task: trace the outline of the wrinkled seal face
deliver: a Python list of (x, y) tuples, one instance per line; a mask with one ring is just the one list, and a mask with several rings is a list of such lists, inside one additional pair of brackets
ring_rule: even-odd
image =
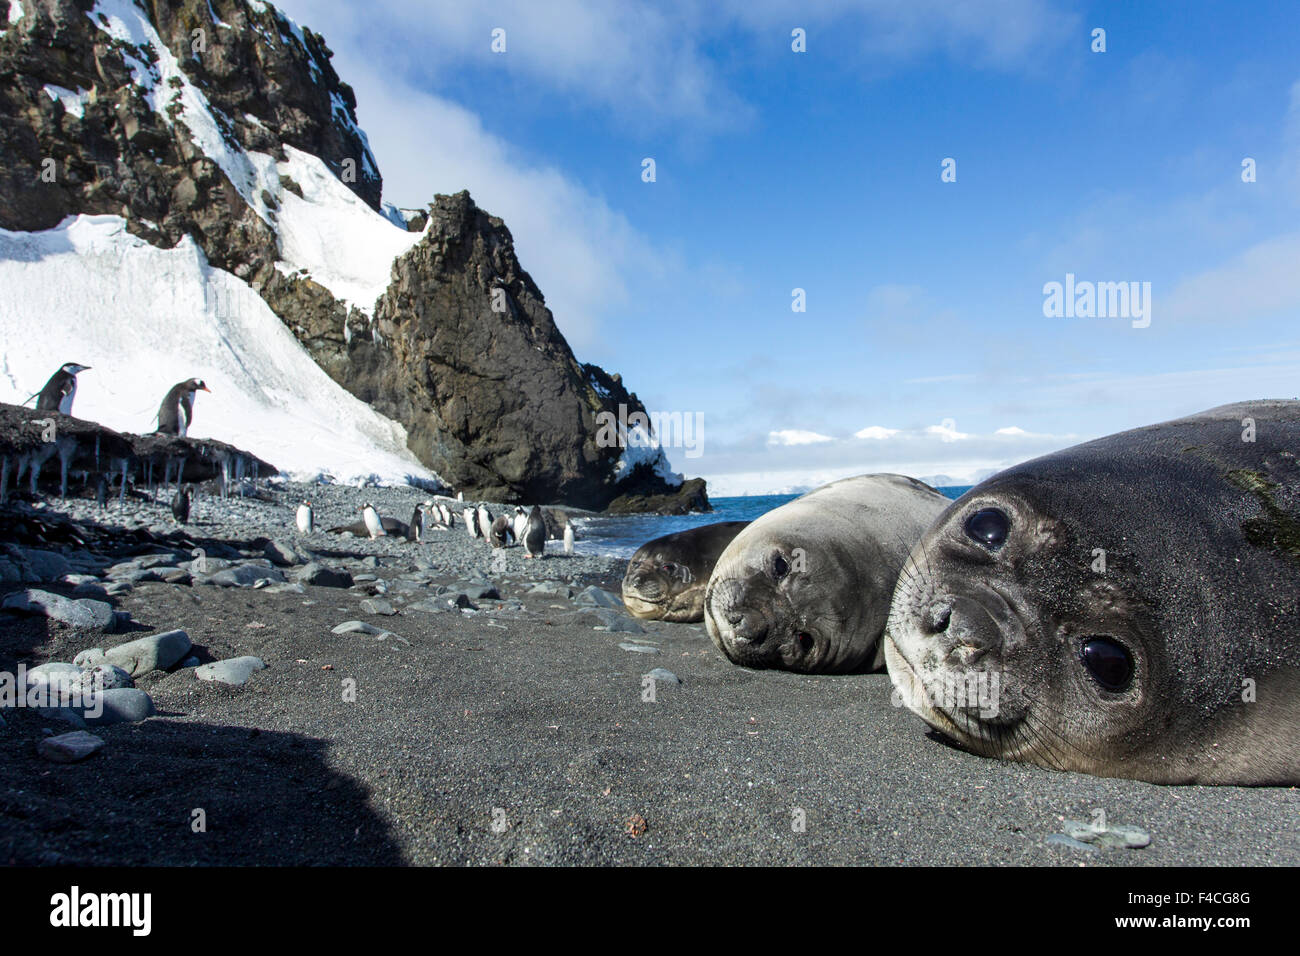
[(637, 617), (670, 621), (699, 621), (704, 582), (698, 580), (691, 567), (666, 555), (652, 553), (647, 555), (635, 555), (628, 567), (622, 585), (622, 595), (626, 608)]
[(835, 668), (840, 664), (839, 639), (845, 628), (836, 610), (842, 603), (826, 596), (827, 581), (817, 581), (803, 568), (800, 556), (807, 552), (792, 545), (770, 543), (746, 549), (725, 567), (719, 565), (708, 584), (705, 596), (705, 626), (717, 647), (734, 663), (751, 668), (779, 668), (808, 673)]
[(1042, 513), (1017, 496), (1006, 491), (975, 496), (955, 508), (914, 547), (897, 585), (885, 637), (885, 660), (901, 702), (958, 744), (983, 755), (1093, 773), (1120, 773), (1145, 745), (1144, 723), (1151, 719), (1163, 662), (1152, 636), (1149, 610), (1131, 598), (1130, 568), (1099, 565), (1086, 534)]

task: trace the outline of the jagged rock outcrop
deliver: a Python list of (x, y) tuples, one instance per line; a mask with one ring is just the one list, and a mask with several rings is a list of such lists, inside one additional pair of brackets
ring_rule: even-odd
[[(577, 362), (535, 284), (518, 262), (506, 224), (477, 207), (467, 193), (436, 197), (426, 212), (385, 208), (379, 169), (356, 122), (355, 95), (333, 70), (324, 38), (298, 26), (267, 3), (228, 0), (23, 0), (23, 14), (0, 37), (0, 228), (43, 231), (76, 213), (123, 216), (134, 235), (166, 248), (191, 235), (212, 264), (249, 282), (333, 380), (406, 428), (414, 455), (467, 496), (526, 502), (549, 501), (598, 510), (618, 498), (622, 509), (708, 508), (703, 489), (665, 482), (666, 461), (629, 482), (617, 469), (624, 449), (601, 442), (598, 415), (645, 410), (617, 377)], [(315, 156), (366, 205), (421, 238), (393, 263), (390, 286), (376, 303), (345, 303), (309, 275), (284, 267), (279, 205), (303, 189), (288, 177), (250, 194), (252, 156), (285, 162), (287, 146)]]

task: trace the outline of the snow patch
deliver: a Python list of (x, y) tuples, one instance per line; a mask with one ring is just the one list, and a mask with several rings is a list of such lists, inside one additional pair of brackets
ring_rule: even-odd
[(4, 342), (4, 377), (0, 379), (0, 401), (19, 404), (36, 391), (63, 362), (78, 361), (93, 367), (81, 375), (74, 414), (120, 431), (149, 432), (155, 427), (158, 403), (172, 384), (192, 376), (202, 378), (213, 391), (199, 395), (190, 436), (224, 441), (253, 453), (302, 481), (329, 474), (339, 481), (437, 479), (407, 450), (405, 430), (345, 391), (324, 373), (254, 290), (231, 274), (210, 266), (201, 250), (188, 236), (171, 250), (161, 250), (129, 234), (125, 220), (115, 216), (77, 216), (46, 232), (0, 232), (0, 341)]
[[(376, 301), (389, 286), (394, 261), (418, 242), (422, 234), (410, 232), (376, 212), (337, 179), (319, 158), (285, 145), (286, 162), (278, 164), (273, 189), (280, 203), (279, 232), (282, 259), (276, 267), (287, 276), (305, 268), (309, 276), (341, 301), (371, 315)], [(280, 186), (279, 175), (286, 175), (301, 187), (302, 198)]]
[[(222, 169), (248, 205), (279, 237), (281, 260), (276, 266), (285, 276), (303, 271), (345, 305), (371, 315), (376, 301), (389, 285), (393, 262), (421, 238), (374, 211), (351, 190), (319, 158), (285, 145), (286, 161), (280, 164), (269, 154), (245, 151), (225, 134), (209, 101), (190, 81), (140, 9), (129, 0), (99, 0), (89, 16), (114, 39), (142, 54), (148, 50), (157, 62), (147, 66), (127, 50), (122, 51), (152, 108), (170, 124), (178, 121), (188, 129), (195, 144)], [(347, 105), (338, 94), (333, 94), (335, 122), (355, 132), (363, 145), (362, 168), (373, 177), (379, 176), (365, 136), (347, 115)], [(283, 187), (281, 177), (286, 175), (301, 188), (302, 197)], [(300, 41), (303, 33), (291, 24)]]
[(75, 91), (52, 84), (48, 84), (43, 87), (44, 92), (53, 100), (62, 103), (65, 112), (78, 118), (84, 118), (84, 110), (89, 97), (88, 91), (79, 89)]
[(618, 482), (629, 476), (636, 467), (643, 464), (650, 465), (653, 472), (671, 486), (681, 486), (685, 480), (683, 475), (673, 472), (667, 456), (658, 439), (640, 424), (627, 427), (624, 452), (615, 466), (614, 479)]

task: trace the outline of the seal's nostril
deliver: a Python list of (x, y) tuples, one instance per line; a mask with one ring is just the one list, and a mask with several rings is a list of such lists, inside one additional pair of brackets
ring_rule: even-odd
[(927, 629), (932, 633), (939, 633), (947, 630), (951, 619), (952, 607), (946, 603), (936, 603), (930, 609), (926, 618)]
[(725, 613), (726, 620), (732, 627), (736, 627), (740, 625), (744, 618), (743, 613), (738, 610), (731, 610)]

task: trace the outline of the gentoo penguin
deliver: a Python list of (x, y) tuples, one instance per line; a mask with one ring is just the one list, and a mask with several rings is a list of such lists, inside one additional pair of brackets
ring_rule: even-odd
[(514, 533), (508, 516), (503, 514), (497, 517), (492, 524), (490, 532), (490, 541), (493, 548), (506, 548), (510, 542), (514, 540)]
[(527, 558), (544, 556), (546, 536), (546, 527), (540, 506), (534, 506), (529, 514), (524, 539), (523, 538)]
[(454, 522), (451, 510), (445, 503), (441, 503), (439, 507), (444, 525), (449, 528), (453, 527)]
[(574, 532), (571, 524), (566, 523), (563, 534), (563, 550), (566, 555), (572, 555), (574, 552)]
[(193, 487), (187, 483), (178, 490), (171, 503), (172, 514), (178, 523), (183, 524), (187, 523), (190, 516), (193, 494)]
[(516, 506), (513, 521), (513, 529), (516, 542), (522, 542), (528, 521), (528, 516), (524, 509), (520, 506)]
[(296, 513), (296, 522), (298, 530), (301, 534), (311, 534), (314, 529), (314, 513), (310, 501), (303, 501), (298, 507)]
[(66, 363), (50, 378), (37, 396), (36, 410), (46, 412), (56, 411), (70, 416), (77, 385), (76, 375), (90, 367), (74, 363)]
[(158, 424), (157, 433), (174, 434), (185, 437), (192, 420), (195, 394), (198, 390), (211, 391), (200, 379), (190, 379), (172, 387), (163, 400), (158, 413)]
[(431, 529), (441, 526), (441, 516), (436, 503), (430, 500), (422, 503), (421, 508), (421, 539), (423, 539)]
[(493, 516), (485, 504), (480, 503), (476, 510), (477, 520), (480, 533), (482, 537), (486, 540), (490, 539), (491, 530), (493, 522)]
[(372, 539), (382, 536), (387, 536), (384, 526), (372, 503), (367, 503), (362, 506), (363, 521), (366, 529)]
[(422, 505), (417, 503), (414, 508), (407, 532), (406, 536), (408, 540), (418, 543), (422, 541), (424, 528), (423, 524)]
[(468, 533), (471, 538), (475, 538), (479, 536), (478, 526), (474, 509), (470, 508), (465, 508), (462, 513), (462, 517)]

